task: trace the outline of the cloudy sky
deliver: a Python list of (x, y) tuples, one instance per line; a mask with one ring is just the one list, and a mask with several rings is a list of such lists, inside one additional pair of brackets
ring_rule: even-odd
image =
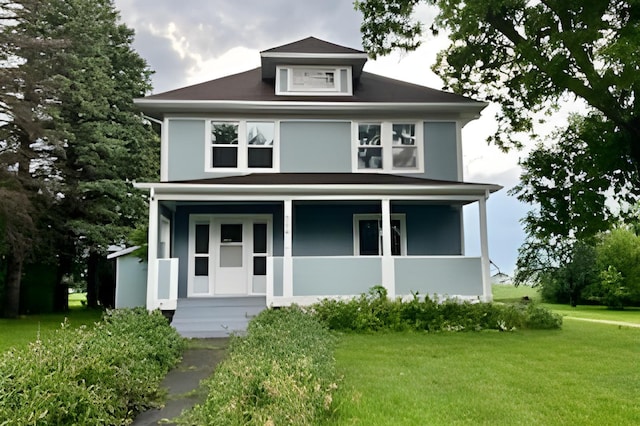
[[(360, 25), (362, 16), (353, 9), (352, 0), (299, 1), (295, 0), (114, 0), (124, 22), (136, 32), (134, 46), (155, 72), (153, 77), (154, 94), (258, 67), (260, 51), (311, 36), (349, 47), (361, 49)], [(464, 175), (465, 181), (500, 184), (506, 188), (492, 196), (488, 203), (490, 256), (503, 272), (512, 273), (516, 256), (524, 235), (519, 222), (529, 208), (506, 194), (508, 190), (516, 184), (519, 176), (518, 159), (523, 153), (504, 154), (484, 141), (492, 133), (495, 125), (492, 119), (496, 107), (490, 106), (483, 113), (482, 118), (467, 125), (463, 131)], [(439, 89), (443, 86), (441, 80), (430, 71), (436, 53), (448, 45), (447, 37), (426, 37), (420, 50), (407, 54), (396, 54), (366, 63), (366, 71)], [(465, 214), (467, 251), (471, 255), (478, 254), (477, 209), (475, 205)], [(435, 15), (435, 10), (424, 6), (417, 11), (416, 18), (429, 25)]]

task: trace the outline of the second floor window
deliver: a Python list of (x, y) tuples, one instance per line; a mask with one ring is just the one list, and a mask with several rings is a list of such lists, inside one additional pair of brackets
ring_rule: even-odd
[(277, 136), (277, 130), (276, 123), (271, 121), (210, 121), (210, 143), (207, 154), (207, 163), (210, 170), (231, 169), (274, 169), (274, 147)]
[(422, 138), (422, 127), (416, 123), (368, 122), (354, 123), (355, 143), (355, 152), (354, 171), (368, 172), (401, 171), (422, 171), (421, 153), (423, 145)]

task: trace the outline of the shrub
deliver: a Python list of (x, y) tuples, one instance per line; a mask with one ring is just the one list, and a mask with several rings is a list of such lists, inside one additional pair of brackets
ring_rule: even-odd
[(324, 300), (312, 306), (311, 310), (319, 320), (332, 330), (358, 332), (373, 332), (383, 330), (393, 331), (402, 330), (431, 331), (477, 331), (486, 329), (509, 330), (520, 328), (560, 328), (562, 322), (561, 317), (534, 303), (506, 305), (487, 303), (472, 303), (451, 299), (440, 302), (416, 294), (408, 301), (388, 299), (386, 292), (381, 292), (375, 287), (369, 293), (346, 301)]
[(231, 342), (228, 356), (216, 369), (212, 377), (205, 381), (209, 393), (205, 401), (179, 419), (179, 424), (198, 425), (210, 424), (221, 425), (272, 425), (276, 424), (315, 425), (331, 410), (333, 393), (337, 387), (333, 355), (334, 340), (326, 328), (296, 306), (288, 308), (264, 311), (250, 322), (246, 337), (235, 337)]
[(128, 424), (135, 414), (148, 406), (159, 397), (159, 383), (169, 369), (179, 361), (183, 347), (183, 341), (158, 310), (149, 314), (145, 309), (110, 311), (106, 313), (102, 322), (97, 323), (94, 328), (71, 329), (64, 327), (46, 341), (39, 340), (27, 347), (6, 352), (0, 359), (0, 419), (12, 419), (0, 424), (33, 425), (70, 424)]

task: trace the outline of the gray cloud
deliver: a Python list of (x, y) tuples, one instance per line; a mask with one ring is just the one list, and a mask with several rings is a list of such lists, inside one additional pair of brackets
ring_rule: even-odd
[(179, 2), (172, 0), (114, 0), (124, 22), (137, 32), (134, 46), (156, 72), (154, 79), (155, 91), (176, 87), (176, 83), (184, 81), (184, 73), (193, 63), (187, 58), (182, 58), (173, 50), (169, 39), (152, 33), (151, 29), (164, 30), (172, 23), (193, 52), (198, 53), (204, 59), (216, 58), (234, 47), (241, 46), (250, 49), (263, 50), (311, 36), (358, 49), (362, 45), (359, 30), (361, 15), (353, 9), (353, 2), (346, 0), (327, 0), (312, 2), (289, 0), (241, 0), (231, 2), (227, 0), (184, 0)]

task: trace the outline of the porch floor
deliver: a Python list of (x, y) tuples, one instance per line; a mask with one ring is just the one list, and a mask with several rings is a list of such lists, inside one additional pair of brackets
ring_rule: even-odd
[(177, 307), (171, 325), (178, 331), (181, 336), (191, 338), (203, 338), (226, 337), (232, 334), (240, 334), (244, 333), (250, 320), (266, 308), (266, 296), (240, 296), (238, 297), (192, 298), (177, 299)]

